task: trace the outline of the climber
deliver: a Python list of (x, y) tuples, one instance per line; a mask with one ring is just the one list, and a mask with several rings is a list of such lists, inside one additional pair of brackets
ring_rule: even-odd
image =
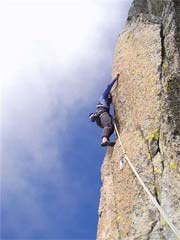
[(112, 87), (117, 80), (119, 76), (119, 74), (117, 74), (113, 81), (109, 84), (104, 92), (99, 99), (99, 100), (96, 106), (96, 111), (95, 113), (91, 113), (90, 112), (89, 117), (92, 123), (96, 121), (96, 123), (99, 127), (103, 128), (102, 137), (101, 146), (114, 146), (115, 143), (110, 141), (109, 139), (112, 134), (114, 131), (113, 119), (110, 113), (110, 105), (112, 101), (112, 96), (110, 92), (112, 88)]

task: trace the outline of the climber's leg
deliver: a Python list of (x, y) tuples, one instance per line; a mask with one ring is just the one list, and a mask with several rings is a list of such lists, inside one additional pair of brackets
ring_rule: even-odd
[(109, 139), (112, 134), (114, 131), (113, 119), (112, 119), (111, 115), (108, 114), (110, 113), (104, 112), (100, 117), (100, 121), (103, 128), (102, 138), (103, 137), (107, 137)]
[(103, 127), (102, 140), (101, 145), (104, 146), (114, 146), (114, 141), (113, 143), (109, 141), (110, 136), (111, 136), (114, 131), (113, 119), (112, 118), (109, 114), (110, 113), (104, 112), (100, 117), (101, 126)]

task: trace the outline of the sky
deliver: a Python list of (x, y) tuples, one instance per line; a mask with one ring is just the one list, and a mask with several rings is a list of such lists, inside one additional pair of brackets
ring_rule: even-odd
[(107, 149), (100, 147), (101, 130), (94, 124), (90, 122), (88, 117), (89, 113), (95, 111), (95, 106), (100, 95), (106, 86), (111, 80), (112, 63), (115, 45), (119, 34), (123, 29), (132, 0), (11, 0), (1, 0), (0, 5), (0, 27), (1, 31), (0, 52), (0, 58), (1, 120), (0, 124), (1, 144), (0, 181), (1, 185), (0, 206), (0, 239), (96, 239), (98, 216), (98, 208), (101, 183), (100, 168)]

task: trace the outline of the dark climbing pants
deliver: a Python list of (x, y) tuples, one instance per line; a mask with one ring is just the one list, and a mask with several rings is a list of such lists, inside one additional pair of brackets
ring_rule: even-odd
[(111, 115), (107, 112), (103, 112), (105, 113), (101, 114), (100, 118), (100, 122), (102, 129), (103, 127), (102, 137), (107, 137), (109, 140), (109, 138), (112, 134), (114, 131), (113, 119)]

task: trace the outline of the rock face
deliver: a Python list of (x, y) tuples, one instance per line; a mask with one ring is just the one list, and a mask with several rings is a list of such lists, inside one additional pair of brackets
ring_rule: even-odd
[[(180, 230), (180, 0), (134, 0), (130, 10), (124, 32), (120, 34), (115, 51), (113, 67), (113, 76), (119, 71), (120, 75), (116, 88), (113, 91), (113, 101), (115, 113), (115, 118), (122, 140), (126, 152), (137, 171), (152, 194), (157, 200), (165, 211), (175, 226)], [(127, 163), (121, 171), (118, 163), (125, 158), (117, 139), (114, 148), (108, 148), (101, 170), (102, 174), (102, 182), (101, 195), (99, 207), (99, 219), (97, 237), (98, 240), (158, 240), (162, 239), (167, 240), (173, 240), (177, 238), (151, 202), (141, 186)]]

